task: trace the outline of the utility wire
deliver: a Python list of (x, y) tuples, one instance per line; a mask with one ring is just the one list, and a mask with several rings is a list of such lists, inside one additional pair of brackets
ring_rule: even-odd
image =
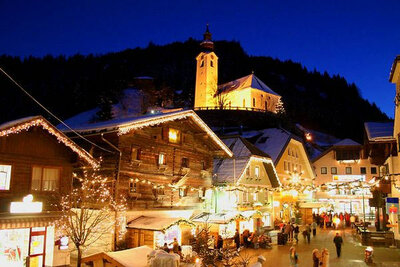
[(43, 109), (54, 118), (63, 125), (70, 130), (79, 137), (91, 144), (105, 151), (110, 153), (114, 153), (114, 152), (104, 148), (100, 146), (89, 140), (77, 132), (68, 125), (54, 114), (37, 100), (28, 92), (16, 81), (6, 72), (0, 67), (0, 71), (9, 79), (20, 89), (30, 98)]

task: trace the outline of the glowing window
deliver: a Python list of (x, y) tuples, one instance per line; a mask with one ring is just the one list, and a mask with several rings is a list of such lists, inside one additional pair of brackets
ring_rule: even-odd
[(258, 166), (256, 166), (255, 169), (255, 175), (258, 179), (260, 175), (260, 170)]
[(168, 132), (168, 138), (170, 143), (179, 143), (180, 141), (180, 130), (170, 128)]
[(137, 191), (137, 182), (132, 179), (131, 178), (129, 185), (129, 192), (132, 193), (136, 193)]
[(159, 153), (158, 160), (158, 164), (161, 165), (165, 165), (166, 163), (165, 153)]
[(11, 170), (11, 165), (0, 165), (0, 190), (9, 190), (10, 188)]
[(36, 167), (35, 165), (32, 170), (32, 179), (31, 188), (32, 190), (43, 191), (57, 191), (59, 188), (60, 172), (60, 168), (37, 167)]

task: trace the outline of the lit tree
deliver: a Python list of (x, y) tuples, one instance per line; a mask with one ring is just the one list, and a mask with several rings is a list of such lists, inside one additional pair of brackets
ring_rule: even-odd
[(275, 109), (277, 114), (285, 114), (285, 110), (284, 105), (280, 97), (276, 105)]
[(61, 218), (56, 223), (57, 228), (64, 234), (66, 234), (75, 246), (78, 254), (77, 267), (81, 267), (82, 251), (101, 239), (104, 235), (114, 231), (122, 226), (126, 209), (126, 203), (125, 199), (121, 197), (117, 201), (112, 192), (110, 184), (110, 180), (93, 172), (84, 171), (82, 178), (75, 177), (80, 181), (80, 186), (73, 189), (71, 193), (62, 197), (60, 203), (60, 209), (62, 213)]

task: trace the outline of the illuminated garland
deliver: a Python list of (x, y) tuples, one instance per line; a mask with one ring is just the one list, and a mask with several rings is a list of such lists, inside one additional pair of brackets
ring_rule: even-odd
[(17, 134), (24, 131), (28, 131), (30, 128), (39, 126), (46, 130), (51, 134), (57, 138), (58, 142), (62, 143), (68, 147), (74, 152), (78, 154), (79, 156), (85, 160), (94, 168), (98, 168), (99, 164), (90, 154), (78, 146), (72, 141), (62, 133), (53, 127), (44, 119), (39, 117), (28, 122), (0, 131), (0, 137), (4, 137), (13, 134)]
[(212, 139), (216, 143), (227, 153), (230, 158), (234, 155), (230, 150), (217, 136), (192, 109), (187, 111), (184, 111), (171, 114), (163, 114), (162, 116), (152, 117), (140, 119), (131, 123), (124, 125), (120, 126), (118, 131), (118, 135), (126, 134), (133, 130), (140, 129), (146, 127), (154, 126), (169, 122), (188, 118), (192, 118)]
[(192, 222), (185, 219), (180, 219), (163, 228), (161, 231), (164, 232), (170, 228), (171, 227), (175, 225), (180, 225), (182, 224), (193, 228), (197, 225)]

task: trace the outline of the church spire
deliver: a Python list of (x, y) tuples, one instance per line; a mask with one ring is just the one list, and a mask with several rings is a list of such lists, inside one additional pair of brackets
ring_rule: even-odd
[(212, 35), (209, 30), (209, 24), (206, 25), (206, 30), (204, 34), (203, 35), (203, 40), (200, 45), (203, 51), (213, 51), (214, 49), (214, 44), (211, 39), (212, 37)]

